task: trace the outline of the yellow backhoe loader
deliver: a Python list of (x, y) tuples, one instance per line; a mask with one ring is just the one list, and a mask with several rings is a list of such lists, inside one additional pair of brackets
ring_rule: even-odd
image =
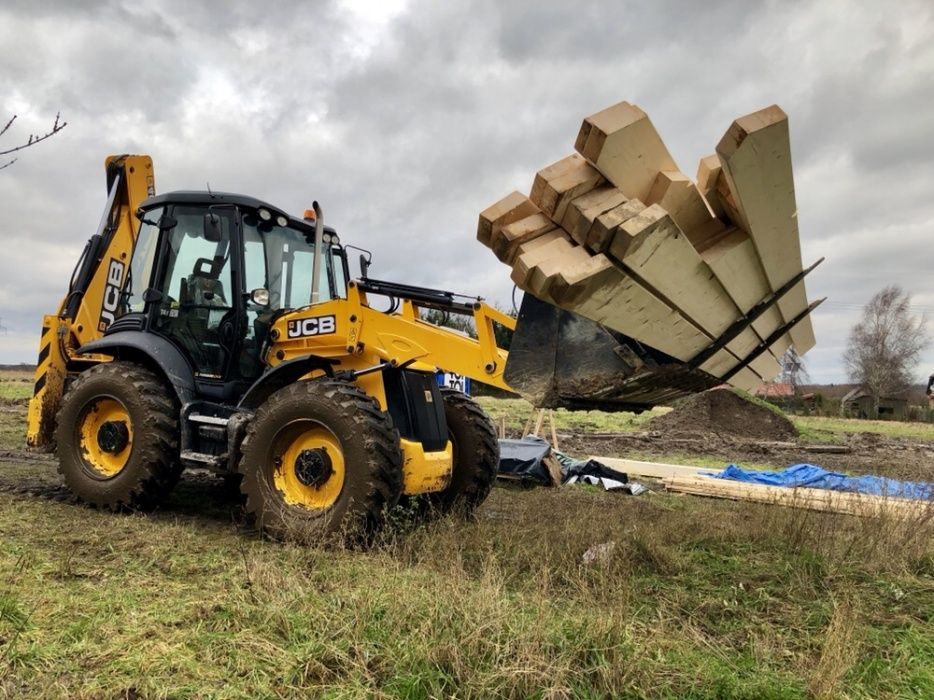
[[(57, 450), (60, 471), (71, 490), (92, 504), (116, 510), (155, 508), (187, 467), (207, 468), (240, 482), (248, 513), (273, 536), (317, 536), (347, 530), (373, 530), (403, 497), (416, 512), (472, 511), (488, 495), (498, 467), (498, 442), (490, 420), (468, 395), (437, 386), (438, 369), (523, 395), (537, 406), (636, 411), (720, 384), (745, 371), (745, 381), (768, 377), (769, 362), (755, 366), (821, 302), (807, 305), (801, 281), (815, 266), (801, 271), (796, 226), (763, 226), (749, 214), (770, 209), (765, 198), (747, 197), (749, 211), (708, 217), (728, 237), (700, 255), (675, 225), (657, 226), (664, 210), (653, 204), (635, 229), (628, 220), (613, 229), (616, 235), (668, 252), (653, 269), (637, 265), (634, 243), (613, 259), (572, 244), (554, 203), (589, 201), (579, 188), (602, 181), (600, 173), (577, 157), (567, 159), (584, 181), (555, 178), (549, 200), (543, 183), (555, 165), (538, 172), (533, 193), (552, 219), (525, 197), (512, 195), (493, 207), (500, 231), (481, 215), (478, 237), (504, 239), (491, 245), (506, 262), (510, 244), (523, 252), (513, 271), (528, 287), (516, 320), (476, 298), (371, 278), (365, 250), (358, 278), (351, 278), (347, 246), (325, 222), (317, 204), (300, 219), (252, 197), (207, 191), (155, 192), (152, 160), (147, 156), (123, 155), (105, 159), (108, 199), (100, 225), (82, 253), (57, 314), (44, 317), (27, 437), (30, 446)], [(758, 184), (761, 173), (775, 171), (787, 190), (779, 224), (794, 220), (790, 166), (767, 149), (750, 147), (755, 161), (733, 174)], [(476, 331), (476, 338), (425, 321), (425, 310), (468, 315)], [(781, 246), (764, 257), (735, 222), (756, 223), (764, 252), (774, 231), (782, 232)], [(495, 324), (514, 331), (509, 354), (497, 345)], [(713, 324), (702, 299), (714, 299), (724, 318)], [(798, 289), (800, 299), (779, 308)], [(638, 336), (645, 331), (661, 348)]]
[[(301, 220), (252, 197), (205, 191), (155, 194), (153, 165), (149, 156), (127, 155), (105, 159), (109, 199), (98, 230), (85, 247), (58, 312), (43, 319), (34, 397), (29, 406), (27, 443), (56, 450), (66, 485), (87, 502), (114, 510), (154, 508), (169, 492), (186, 466), (239, 476), (247, 511), (271, 535), (323, 533), (378, 525), (386, 510), (406, 496), (425, 509), (470, 511), (488, 495), (498, 466), (498, 443), (490, 420), (468, 395), (438, 387), (435, 371), (440, 368), (502, 388), (506, 353), (496, 345), (493, 323), (514, 329), (514, 320), (476, 298), (368, 278), (366, 256), (361, 256), (362, 278), (350, 279), (347, 251), (332, 228), (326, 227), (317, 204)], [(420, 320), (423, 308), (472, 315), (477, 339)], [(390, 311), (379, 311), (369, 304), (374, 295), (388, 300)]]

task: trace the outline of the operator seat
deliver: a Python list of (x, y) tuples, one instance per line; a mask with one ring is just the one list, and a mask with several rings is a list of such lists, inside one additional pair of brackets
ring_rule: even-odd
[(225, 296), (222, 282), (218, 279), (213, 278), (201, 273), (193, 273), (187, 277), (188, 302), (195, 306), (224, 307), (228, 306)]
[(218, 332), (224, 313), (213, 309), (230, 309), (221, 280), (214, 276), (214, 270), (223, 266), (223, 258), (212, 260), (202, 258), (198, 260), (193, 271), (181, 283), (182, 290), (180, 302), (181, 310), (179, 327), (176, 333), (200, 369), (215, 368), (219, 370), (223, 365), (225, 354)]

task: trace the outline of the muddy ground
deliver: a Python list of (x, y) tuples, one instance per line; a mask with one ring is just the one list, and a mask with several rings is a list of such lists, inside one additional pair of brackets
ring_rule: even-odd
[[(847, 436), (845, 447), (850, 452), (840, 453), (812, 452), (806, 443), (799, 441), (774, 442), (740, 438), (723, 433), (667, 434), (655, 431), (645, 431), (636, 433), (598, 434), (558, 432), (559, 446), (562, 452), (575, 457), (598, 456), (644, 459), (663, 462), (672, 459), (689, 464), (691, 456), (703, 457), (705, 467), (712, 461), (776, 468), (802, 463), (816, 464), (832, 470), (844, 471), (855, 474), (876, 474), (905, 480), (934, 481), (934, 444), (908, 438), (893, 438), (871, 433), (855, 433)], [(16, 489), (29, 493), (58, 483), (55, 458), (50, 454), (33, 452), (23, 448), (0, 450), (0, 461), (6, 468), (16, 464), (16, 469), (0, 468), (0, 490)], [(187, 472), (184, 478), (198, 488), (205, 486), (207, 481), (221, 481), (203, 471)], [(518, 432), (511, 432), (508, 437), (519, 438)], [(58, 496), (64, 501), (67, 497), (63, 490)], [(821, 451), (827, 446), (817, 446)]]
[[(715, 391), (693, 397), (673, 411), (652, 420), (642, 432), (618, 432), (558, 431), (560, 450), (573, 457), (599, 456), (631, 458), (689, 463), (692, 456), (704, 460), (703, 467), (717, 462), (780, 468), (801, 462), (856, 474), (877, 474), (900, 479), (934, 481), (934, 441), (903, 437), (892, 437), (872, 432), (857, 432), (840, 436), (845, 444), (811, 446), (804, 438), (796, 437), (789, 421), (766, 408), (749, 404), (728, 391)], [(18, 435), (0, 435), (0, 462), (6, 467), (17, 465), (16, 469), (0, 468), (0, 489), (20, 488), (26, 491), (59, 482), (53, 455), (29, 450), (18, 436), (25, 423), (26, 399), (0, 398), (0, 427)], [(196, 472), (185, 478), (203, 484), (216, 477)], [(507, 437), (520, 438), (520, 431), (507, 429)], [(847, 449), (840, 454), (829, 450)]]

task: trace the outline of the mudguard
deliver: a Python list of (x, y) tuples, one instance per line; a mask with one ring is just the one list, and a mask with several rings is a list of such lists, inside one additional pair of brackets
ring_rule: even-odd
[(116, 359), (134, 360), (152, 367), (162, 373), (170, 383), (182, 405), (194, 400), (196, 395), (193, 371), (187, 360), (180, 350), (168, 340), (155, 334), (138, 331), (129, 330), (110, 334), (100, 339), (87, 343), (79, 348), (78, 354), (92, 353), (110, 356)]
[(323, 370), (328, 376), (333, 375), (332, 362), (315, 356), (307, 356), (284, 362), (269, 370), (256, 380), (245, 393), (238, 404), (238, 408), (254, 409), (264, 402), (272, 393), (281, 388), (297, 381), (313, 370)]

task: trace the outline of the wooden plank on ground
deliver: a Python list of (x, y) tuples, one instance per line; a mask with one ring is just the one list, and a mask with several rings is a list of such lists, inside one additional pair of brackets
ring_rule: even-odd
[(892, 517), (904, 520), (929, 520), (934, 514), (934, 502), (923, 501), (801, 487), (787, 487), (752, 484), (708, 477), (687, 475), (666, 477), (663, 481), (669, 491), (736, 500), (741, 500), (828, 512), (840, 513), (866, 517)]
[(486, 246), (490, 248), (493, 237), (501, 227), (539, 212), (538, 208), (531, 202), (529, 198), (518, 191), (514, 191), (486, 209), (480, 214), (478, 228), (477, 239)]
[(575, 144), (575, 149), (590, 162), (629, 199), (639, 199), (646, 202), (659, 171), (677, 171), (678, 167), (646, 114), (639, 108), (625, 101), (585, 118)]
[(601, 173), (577, 154), (573, 154), (540, 171), (536, 175), (530, 196), (531, 201), (537, 206), (557, 224), (561, 222), (567, 208), (573, 200), (604, 184), (605, 180)]
[(611, 468), (631, 476), (637, 476), (655, 478), (660, 478), (680, 476), (695, 476), (708, 473), (719, 473), (721, 469), (713, 469), (694, 466), (651, 462), (600, 456), (591, 456), (587, 459), (593, 459)]
[[(736, 206), (737, 223), (748, 232), (762, 261), (771, 290), (776, 290), (802, 270), (800, 246), (787, 116), (778, 106), (774, 105), (735, 120), (716, 148), (722, 167), (722, 173)], [(805, 286), (802, 280), (778, 304), (786, 322), (808, 306)], [(806, 318), (791, 331), (790, 335), (799, 353), (807, 352), (815, 343), (810, 319)]]

